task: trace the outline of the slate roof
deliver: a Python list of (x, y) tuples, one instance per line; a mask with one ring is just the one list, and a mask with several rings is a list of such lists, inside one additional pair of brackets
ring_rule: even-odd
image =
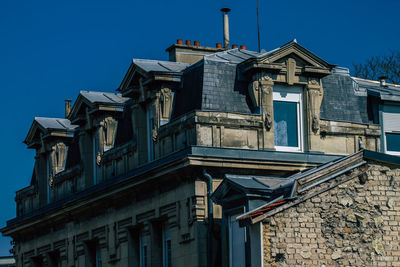
[(191, 64), (177, 62), (163, 61), (156, 60), (140, 59), (133, 59), (132, 62), (136, 65), (143, 70), (147, 72), (181, 72)]
[(225, 178), (238, 186), (244, 189), (254, 191), (252, 190), (263, 191), (272, 191), (282, 187), (289, 183), (291, 180), (287, 178), (268, 177), (262, 176), (245, 175), (241, 175), (225, 174)]
[(91, 91), (80, 91), (80, 95), (82, 96), (90, 102), (96, 104), (118, 104), (123, 104), (130, 99), (125, 97), (124, 96), (123, 98), (121, 94), (115, 93), (99, 92)]
[(327, 120), (361, 123), (368, 124), (370, 120), (367, 113), (367, 93), (362, 91), (357, 91), (358, 89), (354, 81), (348, 72), (342, 72), (334, 70), (332, 74), (322, 78), (322, 85), (324, 90), (324, 94), (321, 106), (320, 118)]
[(247, 92), (248, 83), (237, 78), (237, 65), (250, 58), (257, 57), (266, 53), (259, 53), (247, 50), (236, 49), (232, 49), (204, 56), (203, 60), (196, 63), (184, 70), (183, 75), (183, 87), (177, 95), (173, 117), (177, 117), (191, 111), (196, 110), (212, 111), (231, 112), (245, 114), (250, 114), (253, 112)]
[(69, 131), (74, 130), (74, 129), (79, 126), (75, 125), (71, 124), (71, 123), (68, 119), (56, 118), (39, 117), (35, 117), (35, 121), (42, 127), (45, 129), (54, 130), (64, 130)]
[(204, 60), (209, 61), (220, 62), (234, 64), (238, 64), (250, 58), (261, 56), (265, 56), (265, 53), (258, 53), (253, 51), (247, 50), (243, 50), (236, 48), (237, 49), (232, 49), (207, 55), (204, 56)]
[[(176, 100), (173, 117), (177, 117), (194, 110), (229, 112), (244, 114), (254, 114), (256, 111), (252, 105), (248, 95), (248, 81), (242, 79), (241, 75), (237, 69), (238, 64), (252, 58), (262, 58), (286, 46), (290, 45), (293, 41), (271, 51), (259, 53), (253, 51), (237, 49), (228, 50), (204, 56), (204, 59), (183, 70), (182, 87), (176, 96)], [(356, 82), (350, 75), (348, 69), (338, 67), (332, 74), (322, 78), (322, 83), (324, 90), (324, 95), (321, 106), (321, 119), (336, 121), (340, 121), (367, 124), (371, 122), (367, 110), (367, 91), (359, 88)]]

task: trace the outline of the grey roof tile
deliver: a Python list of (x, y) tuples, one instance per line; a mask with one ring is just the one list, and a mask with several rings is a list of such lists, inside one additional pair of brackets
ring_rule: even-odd
[(181, 72), (191, 64), (177, 62), (163, 61), (156, 60), (138, 59), (133, 59), (132, 62), (139, 67), (145, 71), (148, 72), (154, 71), (159, 72)]
[(122, 97), (122, 95), (117, 93), (98, 92), (90, 91), (81, 91), (80, 94), (85, 98), (92, 103), (111, 104), (123, 104), (127, 101), (130, 99), (126, 97)]
[(68, 119), (56, 118), (39, 117), (35, 117), (35, 121), (41, 126), (46, 129), (63, 130), (73, 130), (78, 127), (77, 125), (73, 125)]

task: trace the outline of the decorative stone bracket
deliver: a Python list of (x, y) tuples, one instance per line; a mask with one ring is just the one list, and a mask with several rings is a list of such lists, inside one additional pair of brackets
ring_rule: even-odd
[(311, 130), (316, 134), (317, 134), (320, 127), (320, 107), (322, 102), (323, 96), (323, 89), (321, 85), (319, 84), (317, 80), (310, 80), (306, 86), (307, 90), (307, 95), (309, 107), (308, 110), (311, 125)]
[(273, 92), (274, 80), (265, 73), (258, 73), (253, 76), (253, 81), (249, 84), (248, 89), (250, 98), (254, 107), (260, 108), (264, 127), (263, 134), (263, 147), (268, 148), (274, 148), (273, 117)]
[(67, 147), (66, 146), (63, 142), (60, 142), (51, 147), (51, 151), (49, 157), (49, 162), (51, 170), (50, 169), (49, 178), (49, 185), (52, 186), (53, 184), (53, 179), (55, 175), (59, 172), (64, 170), (67, 151)]
[(159, 100), (160, 119), (169, 120), (171, 115), (173, 100), (173, 94), (169, 88), (163, 88), (160, 93)]
[(113, 146), (116, 133), (116, 131), (117, 123), (115, 119), (111, 117), (107, 117), (99, 123), (98, 134), (98, 151), (96, 159), (96, 164), (99, 165), (101, 164), (101, 159), (104, 152), (108, 150)]
[(273, 119), (273, 87), (274, 83), (272, 79), (265, 74), (261, 73), (253, 76), (253, 82), (249, 83), (248, 89), (250, 98), (254, 107), (259, 108), (261, 107), (261, 111), (263, 116), (264, 125), (266, 130), (269, 131), (272, 129)]

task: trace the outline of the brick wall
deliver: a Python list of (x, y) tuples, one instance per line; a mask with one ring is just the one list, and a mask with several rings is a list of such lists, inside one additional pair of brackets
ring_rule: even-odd
[[(394, 169), (375, 163), (369, 163), (366, 172), (367, 182), (355, 178), (332, 189), (289, 208), (266, 219), (263, 225), (264, 266), (400, 266), (400, 238), (399, 233), (400, 225), (400, 169)], [(334, 180), (343, 179), (347, 175), (343, 175)]]

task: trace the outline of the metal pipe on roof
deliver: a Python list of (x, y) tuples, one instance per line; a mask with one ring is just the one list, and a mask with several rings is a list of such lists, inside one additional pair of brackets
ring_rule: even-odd
[(229, 18), (228, 13), (229, 13), (231, 9), (226, 7), (225, 8), (221, 8), (221, 12), (223, 13), (223, 40), (225, 50), (230, 48), (229, 33)]

